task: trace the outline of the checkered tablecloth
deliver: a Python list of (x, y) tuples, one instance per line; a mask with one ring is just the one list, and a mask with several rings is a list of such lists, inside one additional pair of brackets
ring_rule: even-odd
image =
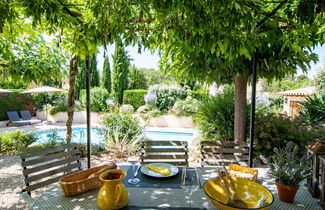
[[(190, 195), (182, 189), (160, 188), (136, 188), (128, 187), (129, 199), (129, 206), (152, 207), (162, 207), (195, 208), (216, 209), (207, 199), (202, 189), (199, 190)], [(68, 197), (63, 196), (58, 185), (56, 185), (41, 196), (35, 199), (30, 209), (37, 210), (43, 209), (47, 210), (54, 209), (80, 210), (83, 209), (87, 210), (98, 209), (97, 204), (97, 197), (98, 189), (78, 196)], [(270, 189), (273, 194), (275, 199), (274, 203), (270, 209), (278, 210), (311, 209), (309, 210), (321, 209), (316, 199), (312, 198), (308, 191), (302, 186), (300, 188), (297, 193), (294, 204), (289, 204), (282, 202), (277, 199), (276, 189), (274, 183), (274, 181), (267, 176), (266, 169), (259, 169), (259, 175), (261, 183), (269, 189)], [(216, 176), (216, 170), (213, 168), (201, 168), (199, 173), (201, 178), (202, 183), (208, 179)], [(127, 167), (122, 169), (127, 170)]]

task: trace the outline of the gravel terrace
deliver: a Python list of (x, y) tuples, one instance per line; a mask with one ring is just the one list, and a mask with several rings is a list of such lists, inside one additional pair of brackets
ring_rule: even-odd
[[(24, 200), (20, 197), (19, 193), (24, 186), (23, 176), (22, 173), (22, 169), (20, 165), (20, 159), (18, 155), (0, 155), (0, 209), (9, 209), (13, 210), (20, 209), (26, 209), (27, 205)], [(108, 162), (109, 160), (105, 158), (99, 158), (93, 155), (92, 160), (92, 166), (104, 164)], [(32, 192), (32, 196), (33, 198), (38, 196), (50, 186), (48, 186)], [(87, 168), (87, 164), (86, 159), (82, 159), (83, 168)], [(121, 162), (117, 164), (119, 165), (128, 164), (125, 162)]]
[[(0, 155), (0, 209), (8, 209), (12, 210), (23, 209), (27, 209), (27, 205), (24, 200), (20, 197), (19, 193), (24, 186), (21, 164), (20, 166), (20, 159), (18, 155)], [(102, 157), (92, 156), (92, 167), (104, 164), (111, 161), (111, 157)], [(199, 166), (199, 161), (198, 154), (191, 153), (189, 161), (190, 165)], [(44, 191), (48, 189), (52, 185), (45, 187), (41, 188), (32, 192), (32, 196), (33, 198), (38, 196)], [(84, 169), (88, 168), (87, 167), (87, 159), (83, 158), (81, 162)], [(117, 165), (124, 165), (129, 164), (125, 161), (123, 162), (118, 162)]]

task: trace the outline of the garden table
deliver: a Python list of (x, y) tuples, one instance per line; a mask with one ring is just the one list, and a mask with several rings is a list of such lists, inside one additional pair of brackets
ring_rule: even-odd
[[(215, 208), (206, 197), (202, 189), (197, 190), (190, 195), (182, 189), (178, 188), (164, 188), (142, 187), (127, 187), (129, 195), (129, 201), (128, 206), (124, 209), (154, 209), (158, 207), (167, 207), (170, 209), (215, 209)], [(98, 209), (97, 204), (97, 196), (98, 190), (94, 190), (77, 196), (69, 197), (64, 197), (58, 185), (55, 185), (39, 197), (35, 199), (30, 208), (31, 209), (44, 209), (48, 210), (53, 209), (71, 209), (76, 210), (87, 209)], [(314, 209), (321, 209), (316, 199), (311, 196), (305, 188), (306, 187), (301, 186), (297, 193), (295, 202), (292, 204), (283, 203), (277, 199), (276, 188), (272, 179), (268, 177), (265, 168), (258, 168), (259, 172), (259, 181), (273, 193), (274, 197), (274, 203), (270, 209)], [(198, 168), (202, 186), (204, 181), (210, 178), (217, 176), (216, 169), (209, 167), (202, 168)], [(129, 166), (121, 166), (120, 168), (128, 172)]]

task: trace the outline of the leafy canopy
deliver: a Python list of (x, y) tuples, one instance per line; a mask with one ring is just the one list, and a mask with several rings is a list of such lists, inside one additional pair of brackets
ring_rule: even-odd
[(3, 33), (0, 33), (0, 76), (8, 83), (23, 83), (28, 84), (32, 81), (39, 83), (43, 82), (47, 83), (49, 80), (54, 81), (60, 81), (62, 77), (66, 72), (66, 52), (58, 47), (56, 41), (45, 41), (41, 34), (42, 30), (40, 29), (31, 30), (31, 25), (28, 21), (18, 20), (10, 27), (7, 25), (2, 29)]
[[(12, 25), (20, 17), (29, 18), (34, 26), (41, 26), (49, 33), (54, 34), (60, 37), (65, 48), (81, 56), (90, 55), (97, 52), (97, 46), (113, 42), (121, 33), (126, 44), (138, 44), (140, 52), (142, 45), (154, 49), (160, 49), (162, 57), (161, 67), (178, 75), (210, 82), (215, 81), (226, 82), (238, 74), (248, 74), (251, 64), (251, 58), (255, 53), (258, 57), (259, 76), (269, 78), (281, 78), (296, 71), (296, 65), (306, 71), (310, 62), (317, 60), (316, 54), (311, 53), (313, 47), (319, 42), (324, 43), (323, 33), (324, 29), (323, 6), (318, 1), (296, 0), (286, 0), (277, 2), (269, 0), (235, 0), (209, 1), (199, 0), (195, 1), (181, 0), (146, 0), (142, 1), (126, 0), (117, 0), (113, 2), (109, 0), (55, 0), (49, 1), (37, 0), (33, 1), (25, 0), (11, 0), (6, 2), (1, 6), (0, 33), (6, 25)], [(257, 22), (261, 23), (259, 27), (255, 28)]]

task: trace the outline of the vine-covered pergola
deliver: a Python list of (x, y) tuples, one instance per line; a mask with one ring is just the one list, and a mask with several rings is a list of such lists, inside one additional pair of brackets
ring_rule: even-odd
[[(205, 83), (235, 83), (235, 141), (246, 141), (246, 99), (247, 83), (251, 81), (253, 85), (252, 98), (255, 99), (255, 83), (258, 78), (280, 79), (289, 74), (294, 74), (298, 67), (307, 72), (310, 62), (317, 60), (317, 56), (311, 50), (319, 43), (324, 43), (324, 3), (320, 0), (239, 0), (227, 1), (213, 0), (209, 1), (201, 0), (194, 1), (182, 0), (146, 0), (142, 1), (130, 0), (20, 0), (5, 0), (0, 6), (0, 36), (4, 37), (13, 42), (20, 33), (25, 33), (21, 29), (31, 21), (32, 25), (51, 35), (58, 37), (60, 45), (71, 52), (69, 71), (68, 111), (67, 132), (66, 142), (71, 143), (71, 127), (73, 119), (75, 78), (78, 72), (78, 56), (86, 60), (88, 153), (88, 158), (90, 162), (90, 118), (89, 101), (90, 97), (89, 88), (89, 57), (97, 52), (97, 48), (114, 42), (118, 37), (122, 37), (126, 44), (138, 45), (139, 51), (144, 47), (161, 52), (161, 69), (189, 79), (198, 80)], [(250, 134), (250, 164), (252, 159), (255, 102), (252, 100)], [(0, 49), (4, 49), (5, 45), (0, 45)]]

